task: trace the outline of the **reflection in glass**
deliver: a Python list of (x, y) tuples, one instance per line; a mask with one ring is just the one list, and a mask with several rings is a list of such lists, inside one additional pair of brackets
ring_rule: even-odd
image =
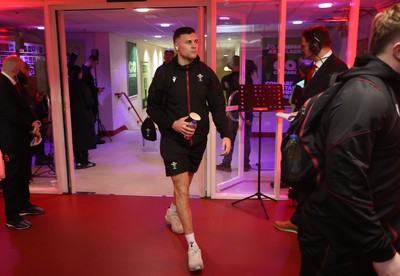
[(18, 76), (18, 81), (23, 90), (32, 112), (42, 124), (41, 130), (42, 138), (42, 142), (38, 145), (32, 148), (32, 178), (31, 189), (34, 191), (40, 191), (56, 187), (56, 177), (53, 162), (53, 138), (50, 99), (50, 92), (47, 75), (44, 31), (36, 27), (44, 25), (44, 16), (43, 9), (35, 8), (34, 9), (4, 10), (0, 11), (0, 25), (5, 27), (0, 29), (0, 68), (5, 57), (9, 55), (17, 55), (24, 61), (25, 65)]

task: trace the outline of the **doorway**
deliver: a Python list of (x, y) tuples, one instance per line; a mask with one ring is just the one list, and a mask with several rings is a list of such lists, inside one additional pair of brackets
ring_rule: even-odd
[[(165, 176), (164, 167), (159, 151), (159, 134), (156, 142), (143, 141), (140, 129), (141, 122), (147, 117), (145, 102), (145, 79), (151, 81), (155, 71), (163, 62), (163, 53), (165, 49), (173, 49), (172, 37), (174, 29), (184, 26), (190, 26), (198, 30), (198, 20), (205, 15), (199, 13), (203, 10), (196, 7), (169, 7), (167, 8), (150, 8), (148, 12), (143, 13), (131, 8), (88, 10), (64, 10), (62, 14), (65, 33), (65, 48), (67, 55), (74, 51), (78, 51), (78, 57), (75, 64), (80, 66), (84, 63), (88, 56), (97, 51), (100, 63), (91, 72), (94, 77), (98, 87), (105, 87), (104, 91), (98, 95), (99, 101), (99, 112), (102, 123), (107, 132), (102, 138), (106, 143), (97, 145), (96, 149), (88, 151), (90, 161), (96, 163), (95, 167), (72, 171), (72, 191), (77, 193), (160, 196), (171, 196), (173, 191), (170, 179)], [(204, 172), (202, 168), (194, 178), (190, 192), (192, 196), (201, 196), (204, 189)], [(128, 50), (134, 52), (136, 69), (135, 85), (133, 91), (128, 84)], [(115, 93), (126, 93), (136, 112), (131, 107), (129, 102), (123, 97), (117, 97)]]

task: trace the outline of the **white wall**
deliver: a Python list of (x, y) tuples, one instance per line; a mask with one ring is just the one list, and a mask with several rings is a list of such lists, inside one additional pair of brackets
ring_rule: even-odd
[[(109, 33), (67, 33), (66, 36), (69, 48), (73, 47), (75, 46), (74, 41), (83, 42), (84, 46), (80, 51), (76, 65), (81, 66), (92, 53), (93, 49), (99, 49), (99, 63), (95, 69), (92, 69), (92, 75), (96, 78), (98, 87), (105, 87), (105, 89), (99, 96), (99, 110), (100, 118), (106, 130), (115, 130), (111, 115), (112, 113), (112, 91), (110, 69), (110, 56)], [(73, 49), (67, 49), (68, 53)]]
[(111, 115), (113, 119), (114, 130), (124, 125), (129, 129), (136, 129), (140, 128), (140, 124), (136, 123), (139, 119), (132, 109), (128, 111), (129, 104), (125, 99), (116, 97), (114, 93), (121, 92), (128, 92), (127, 59), (127, 50), (126, 45), (127, 41), (136, 43), (138, 54), (138, 95), (130, 98), (132, 103), (143, 120), (147, 117), (147, 113), (142, 107), (142, 94), (141, 71), (141, 65), (143, 61), (149, 62), (150, 80), (151, 81), (158, 66), (162, 65), (163, 59), (163, 48), (141, 41), (124, 37), (114, 33), (110, 33), (109, 39), (110, 43), (110, 65), (111, 85), (113, 98), (112, 105), (112, 111)]
[(99, 49), (99, 63), (95, 70), (92, 70), (92, 74), (97, 76), (97, 83), (99, 87), (105, 87), (105, 89), (99, 96), (99, 109), (101, 121), (107, 131), (112, 131), (125, 126), (129, 129), (140, 129), (139, 119), (132, 109), (128, 111), (129, 104), (125, 98), (116, 98), (115, 93), (123, 92), (128, 93), (127, 60), (127, 41), (136, 43), (138, 54), (138, 95), (130, 98), (140, 117), (144, 120), (147, 117), (146, 110), (142, 108), (142, 93), (141, 72), (140, 68), (143, 61), (149, 62), (150, 80), (151, 81), (158, 66), (162, 64), (163, 60), (163, 53), (164, 49), (148, 43), (129, 38), (113, 33), (67, 33), (68, 44), (73, 46), (73, 41), (83, 41), (85, 45), (84, 49), (81, 49), (80, 58), (83, 56), (85, 60), (91, 53), (92, 49)]

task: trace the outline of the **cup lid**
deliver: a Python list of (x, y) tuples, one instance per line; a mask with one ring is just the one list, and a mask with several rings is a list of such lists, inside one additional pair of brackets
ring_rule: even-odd
[(194, 120), (199, 121), (201, 120), (201, 118), (197, 113), (193, 112), (192, 111), (189, 115), (190, 118)]

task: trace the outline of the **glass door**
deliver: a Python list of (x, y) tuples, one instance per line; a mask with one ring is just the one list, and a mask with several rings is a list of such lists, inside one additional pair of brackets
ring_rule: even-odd
[[(289, 1), (272, 2), (257, 0), (252, 2), (246, 1), (217, 1), (217, 71), (220, 78), (230, 73), (224, 70), (234, 55), (238, 55), (240, 59), (240, 82), (243, 83), (243, 76), (248, 70), (247, 65), (251, 65), (256, 69), (251, 76), (254, 84), (262, 84), (279, 83), (283, 86), (285, 106), (285, 113), (291, 113), (291, 107), (288, 102), (294, 85), (299, 81), (300, 75), (298, 71), (303, 55), (301, 48), (301, 36), (304, 29), (317, 25), (323, 25), (327, 27), (331, 35), (331, 47), (335, 55), (346, 61), (351, 67), (354, 57), (349, 57), (347, 53), (354, 53), (358, 26), (354, 17), (358, 15), (358, 11), (351, 2), (347, 0), (337, 1), (331, 5), (319, 5), (313, 1), (300, 3)], [(257, 182), (260, 181), (260, 188), (262, 193), (278, 198), (287, 198), (288, 188), (280, 180), (280, 145), (282, 136), (287, 130), (289, 123), (277, 117), (277, 112), (253, 113), (253, 118), (250, 139), (250, 171), (245, 171), (246, 160), (245, 139), (236, 141), (230, 168), (223, 170), (215, 170), (215, 184), (212, 188), (212, 196), (216, 198), (233, 198), (249, 196), (257, 191)], [(368, 26), (370, 26), (371, 16), (366, 14), (360, 19), (366, 23), (359, 31), (357, 54), (365, 51), (367, 41), (366, 37)], [(240, 125), (240, 120), (236, 137), (246, 138), (244, 124)], [(259, 167), (262, 172), (259, 180), (256, 172)], [(261, 159), (257, 158), (258, 149), (261, 151)], [(350, 30), (352, 23), (357, 27)], [(217, 165), (223, 161), (217, 158)], [(218, 143), (215, 147), (218, 153), (219, 147)], [(261, 143), (257, 142), (260, 135)], [(336, 14), (340, 10), (340, 17)]]
[[(199, 33), (200, 43), (204, 43), (204, 29), (199, 28), (201, 22), (205, 25), (204, 8), (190, 7), (150, 7), (146, 10), (139, 10), (130, 5), (111, 10), (104, 7), (94, 10), (69, 9), (63, 12), (65, 36), (60, 36), (61, 56), (69, 56), (73, 53), (77, 55), (75, 65), (82, 66), (93, 53), (98, 53), (99, 64), (90, 70), (99, 87), (105, 87), (104, 91), (98, 95), (100, 117), (106, 133), (102, 132), (105, 143), (97, 145), (96, 149), (89, 150), (89, 159), (97, 165), (86, 169), (74, 169), (72, 142), (68, 142), (72, 156), (70, 166), (72, 166), (71, 174), (72, 193), (171, 196), (173, 190), (170, 178), (166, 177), (164, 165), (159, 152), (160, 133), (156, 142), (143, 141), (140, 130), (141, 123), (146, 117), (146, 90), (150, 84), (156, 70), (163, 62), (163, 54), (166, 49), (173, 49), (173, 31), (182, 26), (191, 26)], [(194, 178), (190, 190), (191, 196), (200, 196), (204, 193), (205, 169), (203, 164)], [(135, 74), (133, 87), (129, 86), (132, 67)], [(71, 121), (67, 115), (64, 120), (66, 125), (71, 125)], [(65, 96), (72, 92), (65, 87)], [(204, 46), (199, 55), (204, 57)], [(127, 97), (120, 97), (116, 94), (127, 94)], [(129, 57), (133, 57), (132, 63), (128, 62)], [(66, 103), (70, 100), (64, 97)], [(96, 127), (96, 133), (100, 130)]]
[[(225, 80), (229, 80), (235, 73), (239, 76), (239, 84), (263, 84), (263, 74), (268, 66), (273, 66), (273, 62), (266, 60), (263, 49), (267, 39), (277, 39), (279, 21), (276, 4), (261, 2), (236, 1), (232, 3), (217, 3), (217, 74), (227, 88)], [(220, 145), (218, 141), (216, 146), (217, 156), (215, 178), (215, 185), (212, 196), (216, 198), (233, 198), (244, 197), (256, 192), (258, 183), (258, 166), (261, 166), (261, 191), (266, 194), (272, 194), (274, 150), (273, 138), (269, 137), (269, 133), (274, 131), (271, 120), (275, 114), (244, 112), (238, 112), (234, 91), (227, 91), (227, 116), (229, 117), (231, 137), (234, 138), (234, 148), (231, 158), (222, 158), (218, 156)], [(263, 157), (258, 161), (258, 151), (260, 147)], [(259, 116), (262, 116), (261, 130), (259, 133)], [(260, 134), (262, 138), (260, 145), (257, 141)]]
[(46, 47), (45, 34), (44, 27), (45, 23), (44, 8), (15, 8), (7, 9), (4, 5), (0, 11), (0, 56), (0, 68), (2, 68), (4, 59), (10, 55), (17, 55), (24, 61), (24, 68), (18, 76), (18, 83), (27, 103), (29, 104), (32, 112), (42, 124), (41, 130), (42, 142), (31, 148), (32, 159), (31, 168), (32, 175), (31, 179), (30, 188), (32, 192), (45, 193), (54, 193), (58, 192), (58, 180), (54, 157), (54, 143), (52, 111), (52, 107), (51, 101), (54, 91), (51, 91), (48, 80), (48, 69), (46, 63), (48, 53)]

